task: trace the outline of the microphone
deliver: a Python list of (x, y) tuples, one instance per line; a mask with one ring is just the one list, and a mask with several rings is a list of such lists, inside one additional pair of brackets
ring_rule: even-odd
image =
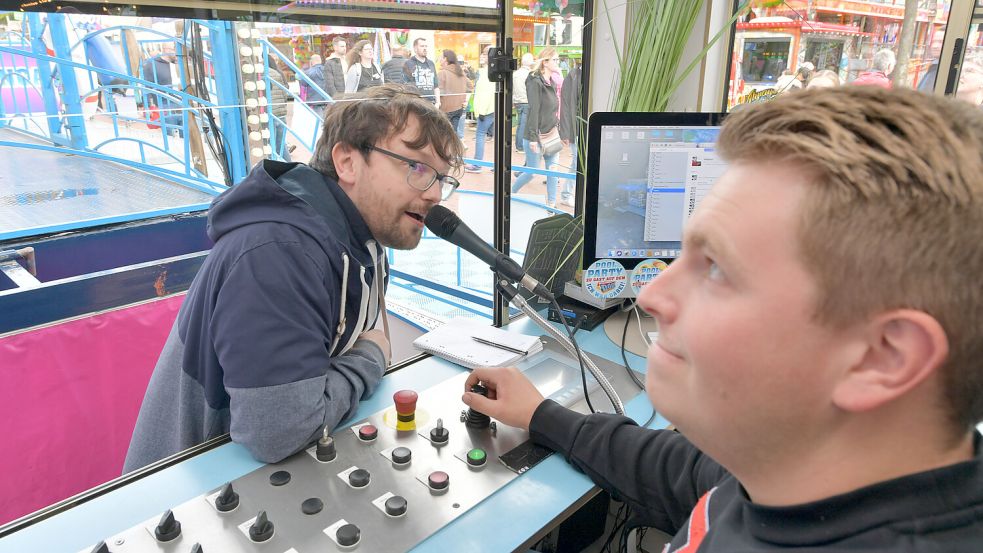
[(532, 277), (526, 274), (519, 264), (506, 255), (491, 247), (471, 230), (456, 214), (444, 206), (436, 205), (428, 213), (425, 219), (425, 226), (437, 236), (464, 249), (484, 262), (494, 271), (503, 277), (518, 284), (549, 301), (553, 301), (553, 294), (544, 286)]

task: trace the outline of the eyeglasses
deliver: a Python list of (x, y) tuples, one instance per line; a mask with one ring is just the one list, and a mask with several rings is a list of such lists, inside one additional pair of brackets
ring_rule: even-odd
[(410, 159), (400, 155), (372, 145), (366, 145), (367, 148), (406, 163), (409, 168), (406, 179), (408, 184), (415, 189), (426, 192), (436, 182), (440, 181), (441, 191), (441, 200), (447, 200), (461, 184), (455, 177), (440, 173), (431, 166), (423, 162)]

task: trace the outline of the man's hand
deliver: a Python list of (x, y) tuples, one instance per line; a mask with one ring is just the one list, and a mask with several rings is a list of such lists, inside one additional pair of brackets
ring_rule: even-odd
[[(465, 385), (465, 393), (462, 399), (465, 404), (507, 425), (524, 429), (528, 429), (532, 417), (536, 409), (544, 400), (543, 396), (519, 370), (513, 367), (505, 368), (476, 368), (469, 376)], [(470, 392), (471, 386), (480, 382), (488, 389), (488, 397)]]
[(566, 139), (562, 139), (562, 142), (564, 147), (568, 147), (570, 143), (570, 140)]
[(391, 359), (391, 346), (383, 331), (378, 329), (370, 329), (360, 334), (358, 340), (364, 339), (371, 341), (378, 345), (383, 352), (387, 367)]

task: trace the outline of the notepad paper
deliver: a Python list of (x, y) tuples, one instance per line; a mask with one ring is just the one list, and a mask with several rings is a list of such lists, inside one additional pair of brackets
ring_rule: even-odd
[[(412, 343), (416, 348), (448, 360), (468, 368), (485, 367), (499, 367), (510, 366), (535, 353), (542, 350), (543, 346), (538, 337), (504, 330), (466, 318), (455, 318), (418, 338)], [(525, 351), (525, 354), (519, 354), (500, 348), (475, 341), (472, 337), (478, 337), (488, 341)]]

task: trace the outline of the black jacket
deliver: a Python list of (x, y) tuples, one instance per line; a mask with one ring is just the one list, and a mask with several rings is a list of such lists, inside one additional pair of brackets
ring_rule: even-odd
[(345, 71), (340, 58), (329, 58), (324, 63), (324, 89), (334, 101), (344, 97), (345, 89)]
[(749, 553), (789, 549), (811, 553), (978, 553), (983, 550), (983, 459), (980, 455), (981, 435), (975, 437), (976, 457), (972, 460), (871, 485), (848, 493), (807, 504), (769, 508), (752, 502), (737, 479), (675, 431), (642, 429), (626, 417), (605, 414), (581, 415), (550, 401), (545, 401), (536, 409), (529, 428), (533, 440), (563, 454), (569, 462), (614, 496), (630, 505), (635, 513), (629, 525), (654, 527), (675, 536), (666, 551), (698, 551), (702, 553)]
[(565, 140), (575, 142), (577, 138), (577, 116), (580, 106), (581, 84), (581, 71), (579, 67), (575, 67), (568, 74), (564, 80), (561, 90), (561, 97), (559, 131), (560, 137)]
[(402, 84), (408, 82), (403, 71), (407, 58), (400, 56), (394, 56), (382, 65), (383, 78), (385, 83), (393, 83)]
[(545, 81), (539, 73), (531, 73), (526, 81), (528, 102), (529, 108), (525, 133), (525, 138), (533, 142), (540, 141), (539, 135), (547, 133), (559, 124), (557, 113), (559, 105), (556, 90), (551, 82)]

